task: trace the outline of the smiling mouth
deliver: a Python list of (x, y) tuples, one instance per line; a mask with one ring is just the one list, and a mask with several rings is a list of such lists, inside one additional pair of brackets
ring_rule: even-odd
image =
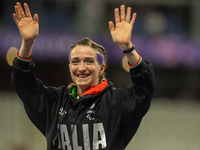
[(89, 76), (90, 75), (76, 75), (80, 78), (85, 78)]

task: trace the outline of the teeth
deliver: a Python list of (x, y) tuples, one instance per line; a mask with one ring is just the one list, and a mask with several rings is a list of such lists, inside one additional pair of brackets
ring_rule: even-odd
[(78, 75), (78, 77), (82, 78), (87, 77), (87, 75)]

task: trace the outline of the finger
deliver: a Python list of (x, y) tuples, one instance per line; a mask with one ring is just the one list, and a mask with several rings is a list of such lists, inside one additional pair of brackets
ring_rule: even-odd
[(131, 17), (131, 7), (128, 7), (127, 10), (126, 21), (129, 22)]
[(24, 10), (23, 10), (21, 5), (18, 1), (17, 3), (19, 15), (22, 17), (25, 16)]
[(33, 19), (34, 23), (38, 23), (39, 21), (39, 19), (38, 14), (34, 14)]
[(132, 18), (130, 24), (133, 26), (135, 22), (137, 14), (135, 13), (133, 13)]
[(114, 11), (115, 17), (115, 23), (119, 23), (120, 21), (119, 13), (119, 9), (117, 7)]
[(24, 6), (27, 18), (28, 17), (32, 17), (31, 14), (30, 10), (27, 3), (24, 3)]
[(121, 5), (120, 10), (121, 17), (121, 21), (125, 21), (125, 5)]
[(17, 19), (19, 20), (23, 19), (22, 18), (19, 12), (17, 4), (15, 7), (15, 11)]
[(13, 17), (14, 21), (16, 24), (17, 26), (18, 24), (18, 22), (20, 21), (18, 21), (15, 13), (13, 13)]
[(109, 27), (110, 31), (114, 31), (114, 23), (111, 21), (109, 21)]

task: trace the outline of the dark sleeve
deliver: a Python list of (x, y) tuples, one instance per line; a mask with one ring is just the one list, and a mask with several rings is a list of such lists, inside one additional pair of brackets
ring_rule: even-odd
[(24, 105), (26, 112), (30, 119), (34, 124), (43, 134), (44, 135), (46, 134), (47, 126), (51, 124), (54, 120), (50, 118), (54, 118), (51, 116), (54, 115), (53, 111), (56, 111), (56, 106), (54, 105), (58, 99), (58, 95), (56, 91), (56, 89), (47, 87), (44, 86), (40, 80), (36, 79), (35, 70), (35, 65), (32, 61), (28, 62), (24, 62), (15, 58), (13, 63), (12, 82), (14, 88)]
[(155, 88), (155, 82), (153, 68), (151, 64), (147, 61), (143, 60), (140, 65), (132, 69), (130, 69), (130, 75), (132, 82), (132, 84), (122, 90), (120, 98), (121, 102), (122, 120), (124, 134), (126, 138), (125, 139), (125, 144), (126, 146), (137, 130), (142, 119), (142, 118), (147, 112), (150, 106), (151, 100), (152, 99)]
[[(135, 108), (138, 113), (141, 113), (136, 115), (141, 117), (145, 115), (147, 110), (148, 110), (155, 90), (155, 80), (153, 68), (151, 64), (148, 61), (144, 60), (143, 60), (141, 64), (135, 68), (131, 69), (130, 68), (130, 73), (132, 84), (125, 89), (124, 91), (125, 97), (128, 96), (127, 99), (128, 101), (132, 99), (132, 100), (134, 99)], [(127, 110), (126, 108), (125, 111)], [(144, 109), (144, 113), (143, 111)]]

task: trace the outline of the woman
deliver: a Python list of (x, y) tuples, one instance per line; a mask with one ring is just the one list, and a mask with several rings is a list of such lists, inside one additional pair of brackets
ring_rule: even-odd
[(69, 150), (89, 150), (94, 149), (119, 150), (123, 150), (127, 145), (136, 132), (143, 117), (149, 109), (150, 103), (154, 90), (154, 74), (151, 64), (147, 61), (142, 60), (136, 51), (134, 45), (130, 42), (132, 29), (136, 18), (136, 13), (131, 17), (131, 8), (127, 7), (127, 14), (125, 14), (125, 5), (121, 6), (119, 16), (119, 9), (115, 8), (115, 16), (116, 28), (111, 20), (109, 26), (113, 41), (121, 48), (128, 60), (130, 68), (130, 73), (132, 84), (124, 88), (116, 89), (113, 84), (105, 79), (104, 72), (106, 65), (106, 53), (103, 47), (99, 45), (87, 38), (80, 40), (71, 47), (69, 58), (70, 62), (69, 67), (74, 84), (70, 84), (67, 89), (65, 86), (55, 87), (45, 87), (40, 80), (35, 77), (35, 65), (31, 59), (32, 47), (39, 32), (38, 17), (36, 13), (32, 19), (28, 5), (24, 3), (25, 13), (18, 2), (15, 7), (15, 13), (13, 17), (23, 39), (21, 47), (14, 61), (12, 79), (13, 85), (17, 93), (23, 102), (27, 114), (36, 127), (43, 133), (47, 140), (47, 149), (50, 150), (64, 149)]

